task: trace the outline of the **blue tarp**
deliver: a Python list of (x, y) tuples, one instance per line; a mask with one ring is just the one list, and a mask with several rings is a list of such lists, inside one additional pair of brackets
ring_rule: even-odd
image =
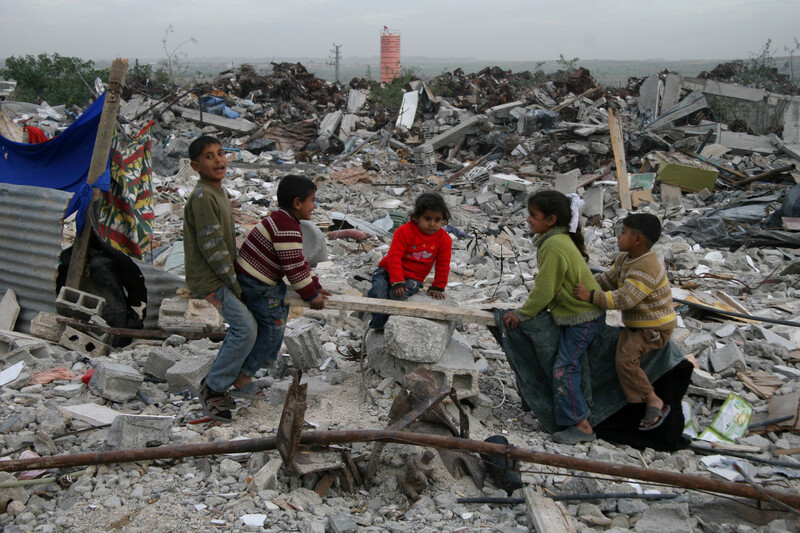
[[(56, 189), (75, 193), (68, 207), (65, 217), (77, 211), (77, 230), (79, 234), (82, 230), (84, 215), (92, 196), (91, 187), (86, 183), (101, 114), (105, 97), (104, 93), (74, 122), (65, 130), (49, 141), (39, 144), (31, 144), (17, 143), (0, 136), (0, 182)], [(93, 186), (105, 191), (109, 190), (110, 172), (107, 163), (105, 172), (95, 181)]]

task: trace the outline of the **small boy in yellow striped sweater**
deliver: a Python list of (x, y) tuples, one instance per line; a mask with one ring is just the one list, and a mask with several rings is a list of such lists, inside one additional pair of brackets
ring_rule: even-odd
[(640, 360), (646, 353), (663, 347), (669, 340), (676, 326), (677, 318), (674, 311), (670, 286), (664, 269), (652, 247), (661, 235), (661, 223), (654, 214), (631, 214), (624, 219), (622, 229), (617, 239), (620, 253), (610, 269), (594, 276), (603, 291), (589, 291), (580, 281), (574, 289), (574, 296), (581, 300), (590, 302), (603, 309), (618, 309), (622, 311), (622, 319), (625, 326), (619, 337), (616, 354), (616, 368), (619, 380), (627, 401), (631, 403), (646, 403), (645, 413), (639, 424), (639, 429), (643, 431), (654, 429), (662, 424), (671, 411), (670, 406), (657, 396), (646, 374), (640, 367)]

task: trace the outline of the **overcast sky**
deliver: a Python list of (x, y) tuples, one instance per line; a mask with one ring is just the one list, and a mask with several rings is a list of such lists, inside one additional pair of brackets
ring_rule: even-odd
[(133, 58), (163, 59), (162, 38), (170, 23), (174, 29), (167, 39), (170, 49), (193, 36), (197, 41), (181, 47), (190, 59), (205, 57), (327, 57), (333, 43), (340, 44), (343, 57), (379, 55), (379, 31), (384, 27), (401, 32), (402, 56), (459, 57), (491, 61), (528, 61), (578, 57), (582, 59), (715, 59), (748, 58), (771, 38), (778, 55), (800, 35), (800, 1), (796, 0), (528, 0), (392, 0), (225, 0), (0, 0), (0, 56), (52, 53), (89, 59)]

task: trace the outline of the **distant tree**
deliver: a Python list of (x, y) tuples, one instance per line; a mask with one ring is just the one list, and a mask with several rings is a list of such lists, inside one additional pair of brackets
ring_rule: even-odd
[(183, 63), (188, 56), (185, 52), (180, 52), (180, 49), (189, 42), (196, 44), (199, 42), (193, 37), (188, 38), (172, 48), (168, 47), (168, 37), (169, 33), (174, 33), (174, 29), (171, 23), (166, 29), (162, 41), (162, 45), (166, 58), (161, 61), (161, 65), (166, 71), (172, 86), (178, 86), (177, 80), (187, 72), (189, 66)]
[(51, 56), (45, 54), (7, 57), (5, 61), (6, 67), (0, 71), (0, 77), (18, 81), (14, 94), (17, 100), (35, 103), (46, 101), (52, 105), (67, 104), (85, 105), (91, 100), (92, 92), (89, 88), (98, 77), (106, 82), (108, 78), (108, 70), (95, 70), (93, 61), (85, 61), (76, 57), (66, 57), (55, 53)]
[(559, 69), (569, 72), (576, 70), (580, 57), (575, 57), (571, 59), (567, 59), (563, 54), (559, 54), (559, 58), (556, 62), (561, 68)]

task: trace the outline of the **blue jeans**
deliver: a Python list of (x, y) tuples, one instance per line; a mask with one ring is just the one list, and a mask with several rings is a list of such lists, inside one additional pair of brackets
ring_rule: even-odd
[(243, 292), (243, 298), (249, 310), (252, 314), (257, 324), (257, 336), (253, 347), (246, 359), (240, 372), (251, 377), (268, 362), (272, 362), (276, 359), (282, 344), (289, 311), (289, 306), (283, 301), (287, 291), (287, 286), (282, 280), (272, 287), (252, 277), (239, 273), (237, 277)]
[(228, 329), (225, 338), (206, 379), (206, 385), (215, 392), (224, 392), (234, 383), (242, 369), (244, 363), (256, 341), (257, 326), (255, 318), (244, 303), (236, 297), (235, 293), (224, 285), (217, 290), (203, 297), (208, 301), (218, 310), (228, 325)]
[[(372, 276), (372, 286), (366, 295), (371, 298), (375, 298), (397, 300), (404, 300), (409, 296), (416, 294), (422, 288), (423, 283), (409, 278), (405, 280), (405, 296), (402, 298), (395, 297), (392, 291), (389, 273), (384, 269), (379, 267), (374, 272)], [(378, 329), (382, 329), (388, 319), (389, 315), (380, 313), (372, 313), (372, 317), (369, 326), (371, 328)]]
[(560, 341), (553, 370), (554, 413), (556, 424), (563, 426), (573, 426), (588, 418), (589, 414), (589, 408), (581, 388), (581, 356), (605, 325), (605, 315), (591, 321), (573, 326), (561, 326)]

